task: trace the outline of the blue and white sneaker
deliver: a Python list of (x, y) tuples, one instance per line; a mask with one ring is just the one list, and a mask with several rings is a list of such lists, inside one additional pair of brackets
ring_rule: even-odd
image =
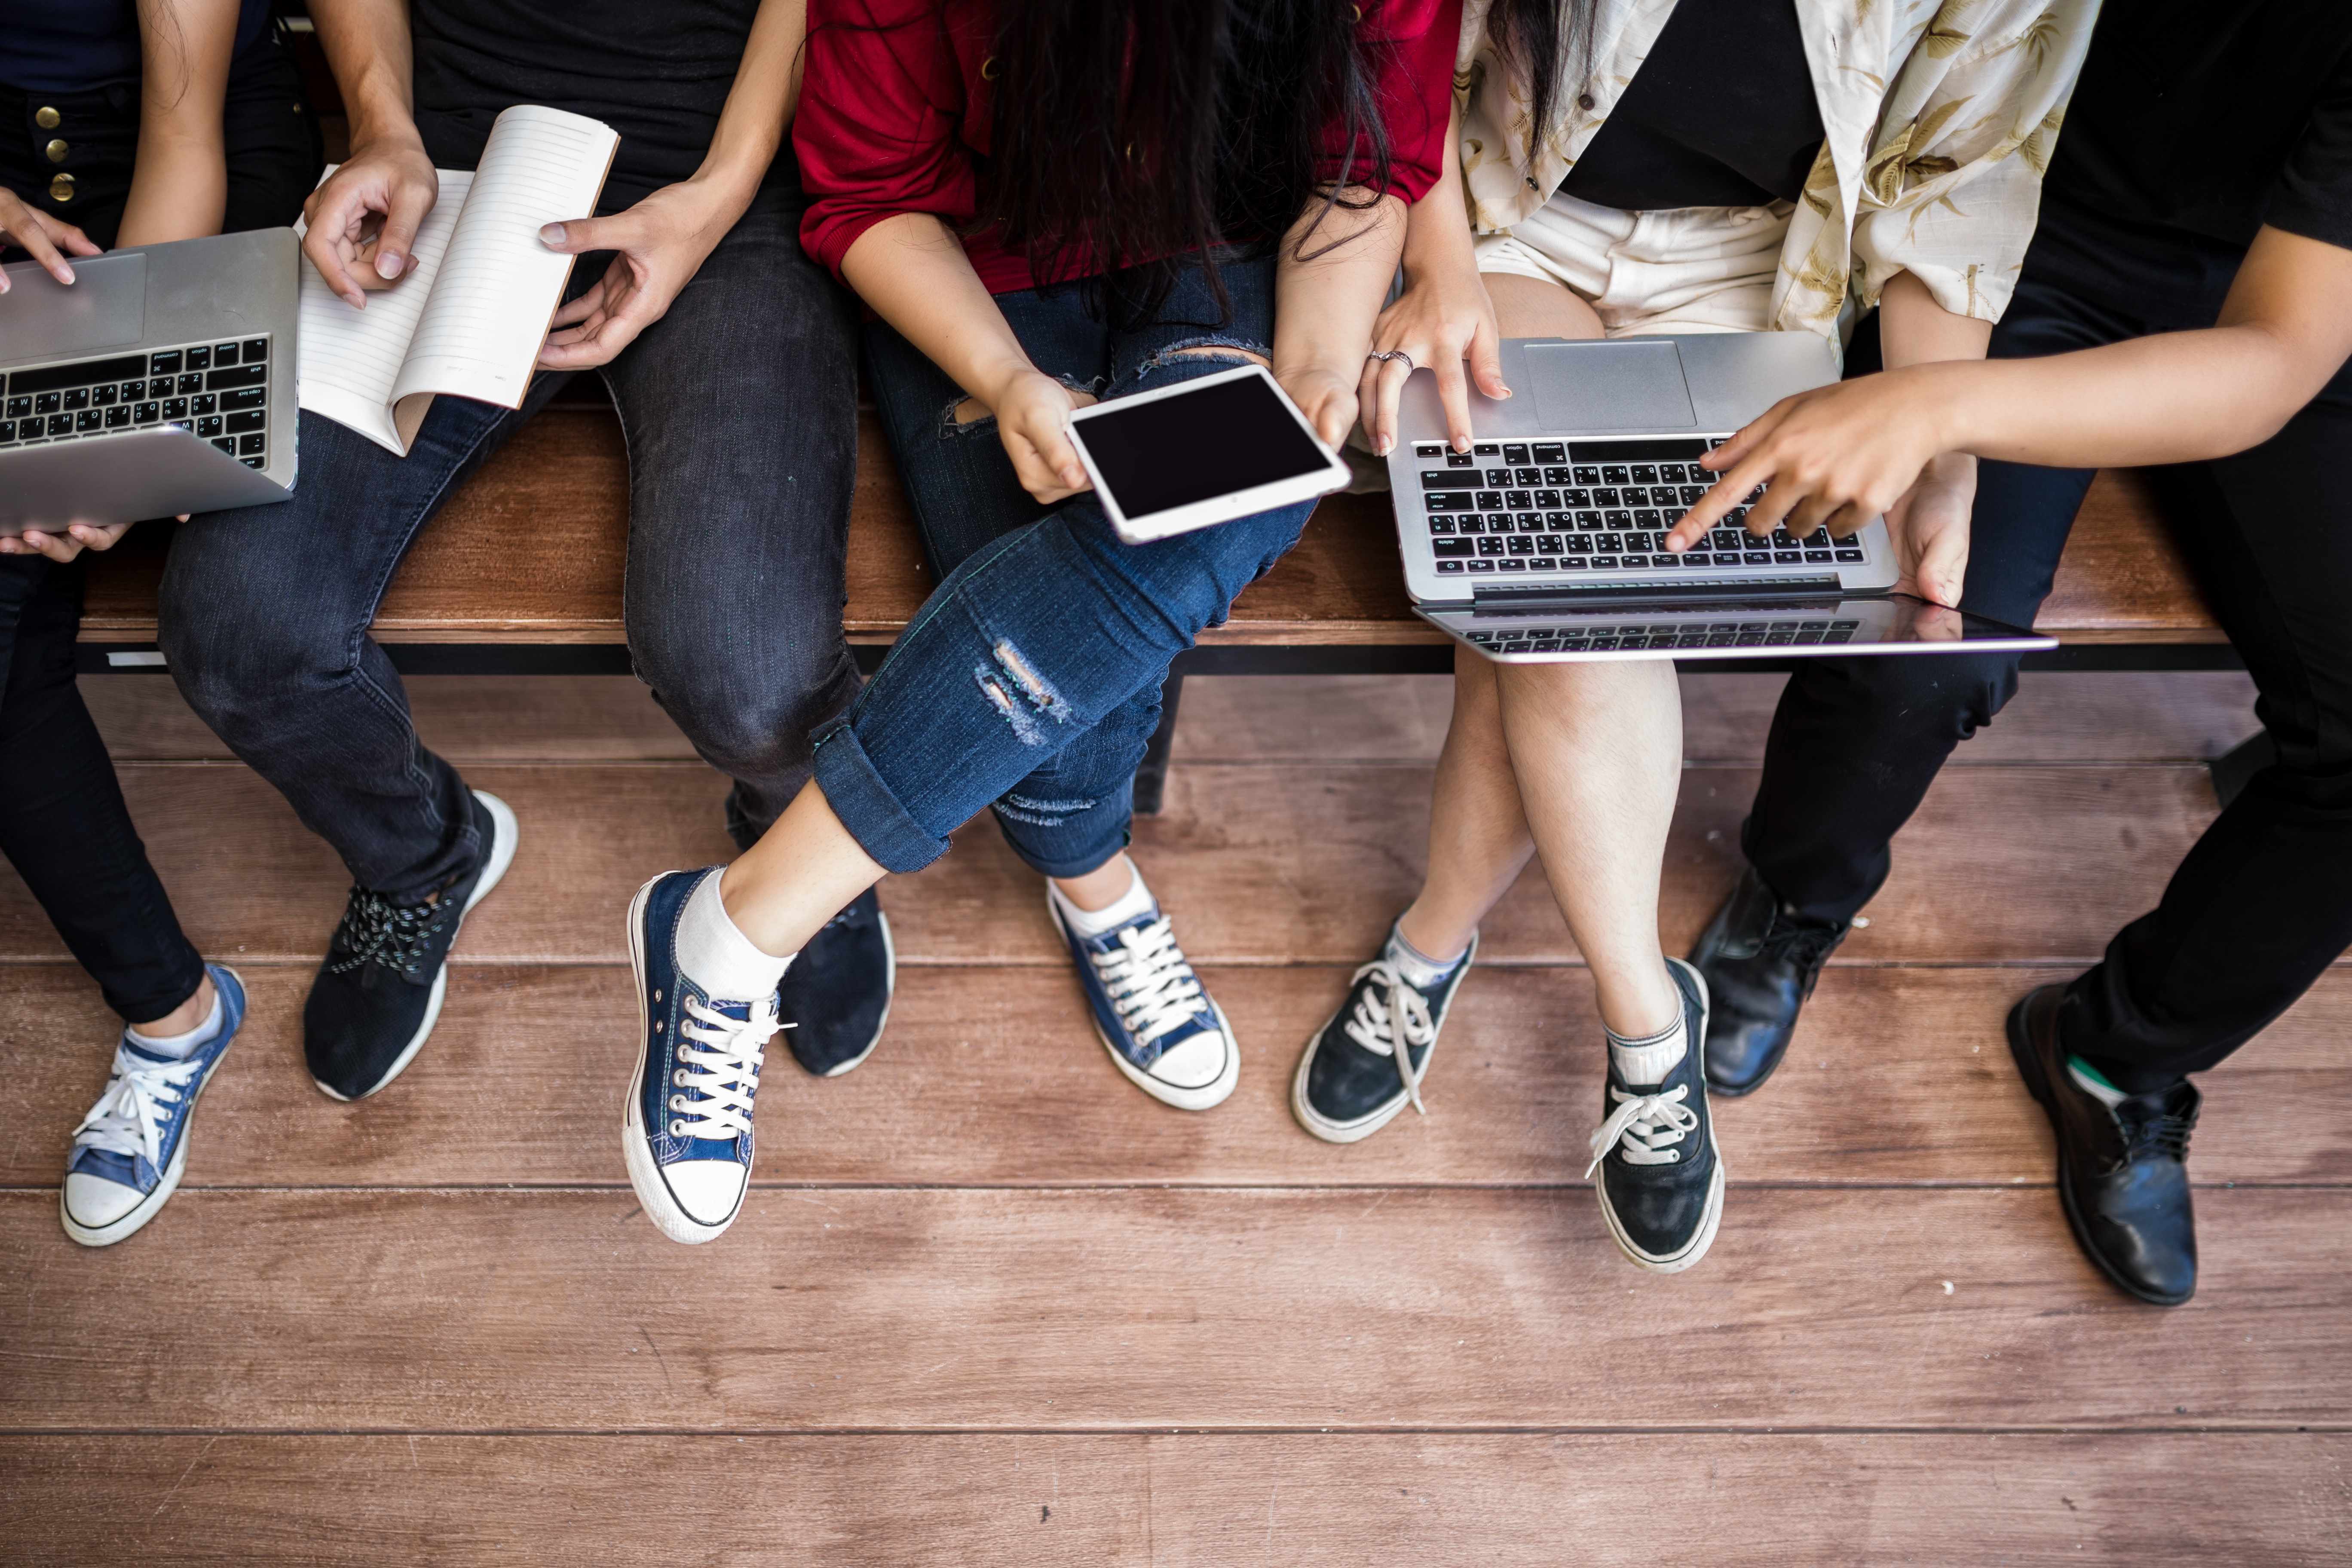
[(1174, 937), (1169, 920), (1157, 906), (1100, 936), (1081, 937), (1066, 923), (1049, 886), (1047, 906), (1076, 963), (1099, 1037), (1118, 1069), (1150, 1096), (1181, 1110), (1203, 1110), (1223, 1102), (1237, 1084), (1240, 1058), (1237, 1043), (1223, 1012), (1205, 992)]
[(143, 1226), (173, 1195), (183, 1176), (187, 1158), (187, 1133), (199, 1096), (226, 1053), (246, 1014), (247, 997), (238, 974), (224, 965), (205, 966), (220, 998), (223, 1023), (214, 1038), (180, 1059), (154, 1055), (124, 1037), (119, 1042), (108, 1088), (75, 1131), (71, 1156), (60, 1192), (60, 1215), (66, 1234), (83, 1246), (100, 1247), (121, 1241)]
[(716, 867), (659, 875), (638, 889), (628, 912), (628, 940), (640, 1006), (640, 1052), (625, 1101), (623, 1148), (633, 1189), (648, 1217), (670, 1239), (689, 1244), (714, 1240), (733, 1222), (747, 1191), (754, 1153), (753, 1107), (765, 1045), (780, 1027), (777, 994), (750, 1000), (710, 997), (683, 975), (676, 962), (676, 934), (686, 902), (702, 880), (721, 871)]

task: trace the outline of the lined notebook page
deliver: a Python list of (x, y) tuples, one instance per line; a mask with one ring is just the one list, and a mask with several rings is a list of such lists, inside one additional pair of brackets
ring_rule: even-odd
[(394, 426), (391, 407), (396, 383), (476, 174), (469, 171), (439, 170), (439, 197), (419, 230), (414, 248), (416, 267), (394, 289), (368, 293), (365, 310), (354, 309), (336, 294), (307, 259), (300, 268), (298, 371), (299, 405), (344, 425), (403, 456), (407, 445)]
[(420, 394), (457, 394), (513, 409), (521, 404), (573, 258), (543, 246), (538, 233), (545, 224), (591, 216), (619, 138), (613, 130), (594, 120), (540, 106), (516, 106), (501, 112), (493, 127), (450, 245), (391, 394), (394, 403)]

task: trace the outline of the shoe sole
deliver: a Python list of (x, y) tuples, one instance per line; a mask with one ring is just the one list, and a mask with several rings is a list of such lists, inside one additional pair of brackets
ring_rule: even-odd
[(885, 943), (887, 970), (886, 1004), (868, 1045), (856, 1055), (829, 1068), (820, 1076), (825, 1079), (838, 1078), (849, 1072), (866, 1061), (878, 1045), (887, 1027), (891, 1007), (895, 1001), (895, 946), (886, 914), (877, 909), (877, 917)]
[[(1135, 1067), (1114, 1045), (1088, 1005), (1089, 1021), (1114, 1066), (1139, 1089), (1151, 1097), (1176, 1109), (1191, 1111), (1212, 1110), (1230, 1097), (1237, 1084), (1240, 1063), (1238, 1042), (1220, 1005), (1203, 990), (1226, 1047), (1226, 1059), (1216, 1079), (1205, 1085), (1190, 1089), (1167, 1083)], [(1070, 934), (1048, 892), (1047, 911), (1068, 950)]]
[[(467, 915), (498, 885), (513, 864), (520, 827), (513, 811), (499, 798), (478, 790), (473, 796), (489, 811), (496, 829), (490, 857), (483, 874), (459, 912), (457, 929), (452, 932), (450, 952), (452, 955)], [(430, 988), (425, 1014), (416, 1033), (377, 1083), (355, 1096), (346, 1096), (314, 1078), (314, 1085), (330, 1099), (345, 1104), (371, 1097), (391, 1084), (411, 1064), (433, 1031), (446, 997), (448, 959), (446, 955)]]
[[(1654, 1256), (1643, 1250), (1630, 1239), (1611, 1205), (1604, 1182), (1595, 1179), (1593, 1186), (1611, 1233), (1628, 1259), (1649, 1272), (1674, 1273), (1687, 1270), (1704, 1258), (1718, 1231), (1726, 1194), (1727, 1168), (1718, 1142), (1715, 1145), (1715, 1166), (1700, 1223), (1691, 1239), (1676, 1253)], [(1669, 960), (1687, 970), (1698, 986), (1701, 1016), (1695, 1048), (1699, 1052), (1698, 1077), (1705, 1081), (1705, 1035), (1712, 1006), (1704, 973), (1686, 960)], [(1711, 1142), (1716, 1139), (1710, 1110), (1707, 1132)]]
[(695, 1219), (677, 1205), (653, 1158), (640, 1113), (641, 1089), (650, 1043), (650, 1020), (642, 931), (644, 911), (653, 887), (670, 873), (663, 873), (642, 886), (629, 904), (627, 933), (640, 1021), (638, 1054), (625, 1093), (623, 1134), (625, 1162), (634, 1192), (650, 1222), (670, 1240), (692, 1246), (714, 1240), (731, 1226), (749, 1193), (749, 1184), (726, 1218), (712, 1226)]
[(2005, 1024), (2011, 1058), (2028, 1091), (2050, 1121), (2057, 1151), (2057, 1186), (2063, 1212), (2078, 1247), (2111, 1283), (2130, 1297), (2155, 1305), (2167, 1307), (2183, 1304), (2193, 1297), (2194, 1291), (2175, 1295), (2151, 1292), (2122, 1277), (2091, 1244), (2084, 1220), (2072, 1193), (2070, 1161), (2066, 1153), (2053, 1091), (2035, 1055), (2025, 1022), (2025, 1010), (2034, 992), (2012, 1005)]
[[(1342, 1144), (1361, 1141), (1389, 1124), (1412, 1101), (1402, 1089), (1393, 1100), (1351, 1122), (1336, 1122), (1315, 1110), (1307, 1094), (1312, 1062), (1323, 1037), (1337, 1017), (1336, 1014), (1311, 1035), (1302, 1051), (1291, 1088), (1291, 1107), (1296, 1121), (1311, 1135), (1328, 1142)], [(1475, 959), (1479, 938), (1475, 931), (1443, 1005), (1448, 1009)], [(1422, 1066), (1424, 1079), (1433, 1059), (1436, 1038), (1433, 1039)]]
[[(62, 1181), (59, 1189), (59, 1215), (65, 1233), (74, 1241), (85, 1247), (99, 1247), (117, 1244), (142, 1229), (162, 1208), (174, 1194), (184, 1173), (192, 1136), (194, 1120), (204, 1091), (226, 1058), (226, 1049), (217, 1056), (196, 1084), (173, 1161), (154, 1189), (124, 1215), (102, 1226), (85, 1226), (74, 1220), (66, 1205)], [(238, 980), (239, 989), (243, 989), (242, 976), (231, 967), (220, 966)]]

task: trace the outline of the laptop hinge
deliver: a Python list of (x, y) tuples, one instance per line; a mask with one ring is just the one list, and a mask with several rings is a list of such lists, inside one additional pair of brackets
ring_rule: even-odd
[(1854, 595), (1834, 573), (1748, 582), (1693, 581), (1628, 584), (1606, 582), (1548, 582), (1540, 585), (1478, 587), (1474, 590), (1474, 604), (1481, 610), (1544, 605), (1586, 605), (1597, 603), (1638, 603), (1688, 604), (1694, 601), (1805, 599)]

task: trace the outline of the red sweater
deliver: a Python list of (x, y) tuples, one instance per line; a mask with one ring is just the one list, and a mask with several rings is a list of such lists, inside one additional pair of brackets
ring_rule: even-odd
[[(992, 83), (982, 75), (996, 37), (996, 0), (809, 0), (807, 54), (793, 136), (802, 180), (811, 200), (800, 233), (804, 250), (837, 274), (851, 245), (874, 224), (903, 213), (928, 212), (958, 227), (973, 218), (979, 202), (974, 159), (989, 151)], [(1411, 203), (1428, 192), (1442, 171), (1463, 0), (1367, 0), (1363, 34), (1394, 46), (1378, 52), (1380, 74), (1374, 84), (1391, 144), (1390, 192)], [(1007, 293), (1083, 276), (1085, 260), (1038, 268), (985, 231), (964, 239), (968, 258), (991, 293)]]

